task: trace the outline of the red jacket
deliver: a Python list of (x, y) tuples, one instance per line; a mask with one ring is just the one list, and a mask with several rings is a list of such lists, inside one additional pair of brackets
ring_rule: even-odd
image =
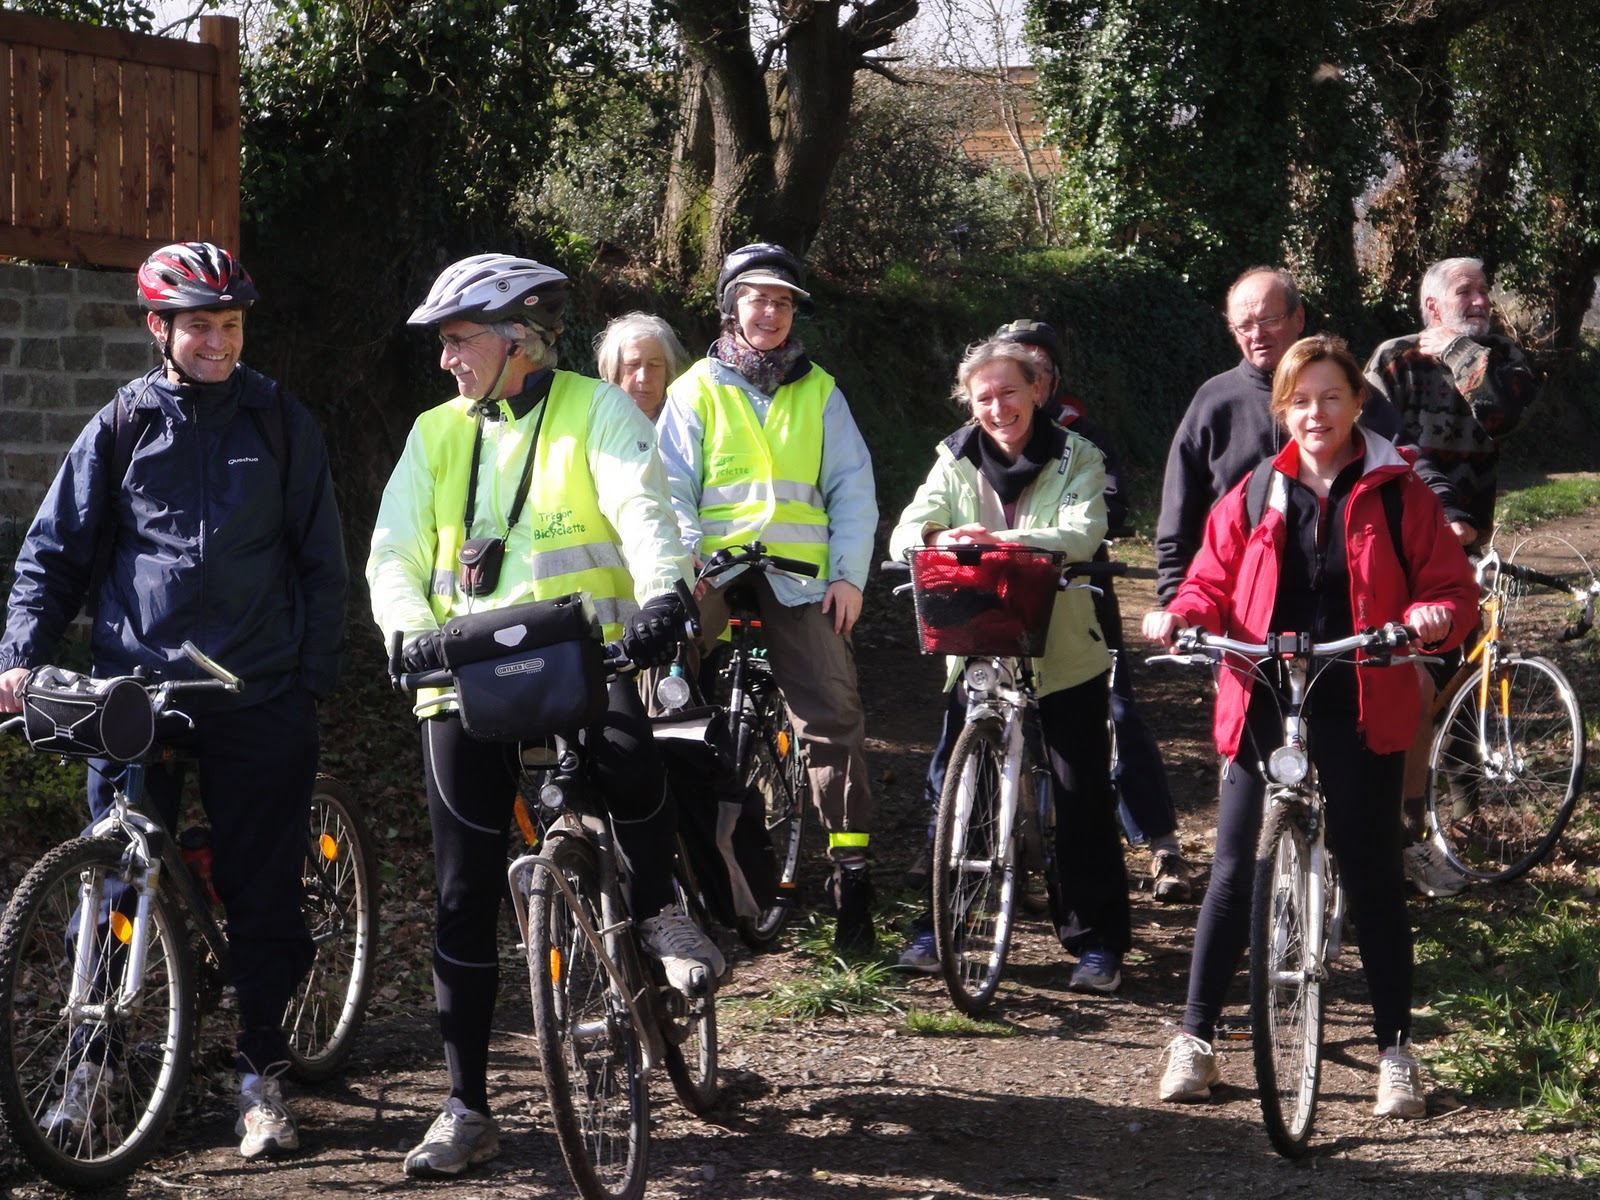
[[(1446, 520), (1438, 498), (1409, 467), (1414, 455), (1371, 433), (1365, 439), (1365, 466), (1345, 506), (1345, 535), (1353, 627), (1358, 630), (1404, 620), (1418, 604), (1442, 604), (1453, 610), (1450, 633), (1435, 650), (1449, 650), (1460, 644), (1476, 625), (1478, 592), (1470, 563)], [(1286, 528), (1284, 514), (1268, 504), (1255, 528), (1249, 526), (1245, 498), (1249, 474), (1214, 507), (1207, 520), (1203, 543), (1169, 609), (1184, 624), (1259, 643), (1270, 630)], [(1359, 727), (1368, 748), (1377, 753), (1401, 752), (1411, 746), (1420, 712), (1420, 692), (1415, 670), (1395, 667), (1358, 670)], [(1219, 752), (1232, 759), (1237, 753), (1249, 703), (1252, 675), (1244, 671), (1222, 671), (1219, 678), (1213, 731)], [(1403, 475), (1402, 518), (1405, 570), (1395, 550), (1378, 485)], [(1299, 447), (1291, 441), (1275, 458), (1273, 467), (1293, 480), (1298, 472)]]

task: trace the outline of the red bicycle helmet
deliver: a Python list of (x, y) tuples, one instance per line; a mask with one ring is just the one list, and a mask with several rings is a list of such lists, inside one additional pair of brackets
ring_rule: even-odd
[(140, 268), (137, 277), (141, 304), (148, 310), (160, 313), (221, 308), (248, 309), (258, 298), (258, 293), (247, 271), (228, 251), (208, 242), (186, 242), (166, 246), (152, 253)]

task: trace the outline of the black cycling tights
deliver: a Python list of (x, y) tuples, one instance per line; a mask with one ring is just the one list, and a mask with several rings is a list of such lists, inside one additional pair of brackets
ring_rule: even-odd
[[(1409, 1037), (1413, 952), (1401, 859), (1399, 814), (1403, 753), (1379, 755), (1367, 749), (1357, 732), (1355, 712), (1337, 707), (1322, 713), (1307, 706), (1312, 752), (1327, 806), (1329, 844), (1336, 855), (1373, 1007), (1373, 1033), (1381, 1049)], [(1256, 843), (1261, 828), (1264, 788), (1255, 763), (1283, 740), (1277, 708), (1258, 681), (1249, 711), (1249, 731), (1221, 787), (1213, 873), (1197, 924), (1184, 1030), (1210, 1042), (1231, 981), (1248, 945)]]
[[(435, 854), (438, 893), (434, 964), (436, 996), (452, 1096), (476, 1111), (488, 1114), (486, 1083), (489, 1035), (498, 983), (497, 950), (498, 914), (505, 890), (508, 840), (518, 774), (515, 747), (472, 740), (463, 733), (459, 719), (452, 714), (422, 721), (421, 738)], [(676, 817), (664, 797), (663, 772), (637, 691), (626, 681), (612, 684), (601, 738), (591, 741), (591, 760), (611, 809), (619, 843), (632, 871), (632, 909), (637, 916), (652, 916), (673, 899), (671, 872)]]

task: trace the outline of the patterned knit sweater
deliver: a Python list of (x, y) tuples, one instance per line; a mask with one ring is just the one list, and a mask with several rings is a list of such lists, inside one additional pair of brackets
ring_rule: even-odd
[(1417, 334), (1386, 341), (1375, 350), (1365, 369), (1370, 388), (1393, 403), (1404, 425), (1399, 443), (1417, 446), (1421, 456), (1445, 474), (1455, 493), (1454, 504), (1446, 504), (1447, 519), (1467, 522), (1486, 536), (1492, 528), (1501, 440), (1517, 428), (1537, 392), (1537, 382), (1516, 343), (1499, 336), (1453, 338), (1437, 359), (1421, 352)]

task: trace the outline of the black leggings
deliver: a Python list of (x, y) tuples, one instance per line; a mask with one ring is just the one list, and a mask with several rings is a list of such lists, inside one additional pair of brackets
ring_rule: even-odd
[[(422, 721), (421, 736), (437, 875), (437, 923), (433, 961), (437, 1005), (452, 1096), (476, 1111), (488, 1113), (486, 1080), (489, 1036), (498, 984), (497, 922), (506, 883), (508, 837), (519, 772), (516, 747), (469, 739), (454, 713)], [(631, 681), (623, 680), (609, 686), (609, 708), (597, 738), (590, 734), (590, 761), (613, 818), (618, 844), (632, 874), (632, 909), (637, 917), (653, 916), (674, 899), (671, 872), (676, 822), (664, 789), (664, 776), (641, 701)]]
[(1131, 946), (1131, 924), (1125, 868), (1117, 822), (1117, 800), (1110, 781), (1107, 727), (1109, 696), (1107, 673), (1101, 673), (1086, 682), (1039, 697), (1038, 715), (1055, 785), (1058, 863), (1063, 907), (1071, 916), (1060, 932), (1064, 945), (1075, 954), (1099, 948), (1123, 956)]
[[(1357, 731), (1355, 713), (1339, 706), (1323, 713), (1306, 709), (1314, 763), (1327, 806), (1329, 844), (1336, 856), (1368, 985), (1375, 1039), (1384, 1050), (1409, 1037), (1413, 963), (1412, 933), (1406, 909), (1399, 815), (1404, 753), (1376, 754), (1366, 748)], [(1210, 1042), (1230, 984), (1248, 944), (1256, 846), (1262, 822), (1264, 790), (1257, 763), (1282, 741), (1281, 719), (1272, 695), (1259, 680), (1253, 690), (1246, 733), (1237, 759), (1228, 766), (1221, 788), (1215, 855), (1210, 882), (1198, 920), (1183, 1029)]]

